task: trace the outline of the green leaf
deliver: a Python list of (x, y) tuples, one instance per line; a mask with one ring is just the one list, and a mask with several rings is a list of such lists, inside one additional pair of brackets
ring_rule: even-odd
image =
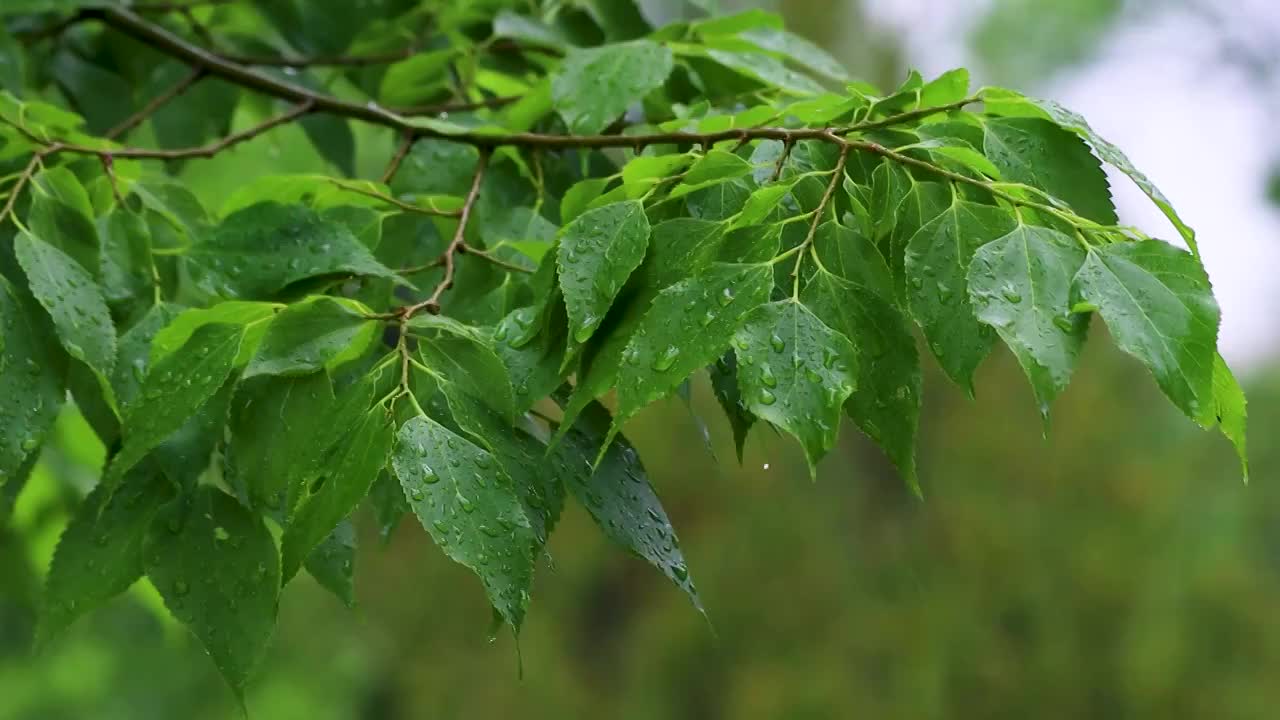
[(764, 186), (751, 192), (741, 210), (734, 221), (734, 227), (743, 227), (757, 224), (765, 220), (791, 192), (794, 183), (783, 183)]
[(148, 372), (138, 396), (123, 408), (122, 432), (124, 436), (121, 449), (112, 462), (104, 482), (115, 483), (150, 451), (173, 433), (221, 388), (231, 371), (243, 337), (241, 328), (223, 324), (212, 324), (198, 328), (180, 350), (153, 363)]
[(624, 191), (627, 199), (641, 199), (660, 182), (678, 173), (694, 161), (694, 157), (687, 153), (635, 157), (623, 167), (622, 176)]
[(587, 49), (570, 49), (561, 66), (553, 75), (551, 89), (554, 106), (572, 133), (579, 134), (595, 134), (606, 128), (634, 102), (640, 101), (650, 92), (662, 86), (673, 67), (672, 52), (665, 47), (645, 39)]
[(731, 152), (719, 149), (712, 149), (699, 159), (689, 168), (681, 182), (670, 193), (670, 197), (679, 197), (699, 189), (751, 174), (753, 166), (750, 162)]
[(198, 638), (242, 705), (248, 678), (265, 653), (275, 623), (280, 582), (279, 558), (273, 538), (261, 519), (215, 488), (203, 487), (165, 509), (153, 520), (144, 551), (146, 572), (172, 614)]
[(756, 419), (747, 406), (742, 396), (737, 377), (738, 364), (736, 356), (731, 350), (708, 367), (708, 371), (713, 393), (729, 420), (739, 464), (743, 462), (744, 447), (747, 436)]
[(578, 343), (586, 342), (595, 331), (627, 279), (644, 258), (650, 235), (650, 226), (641, 202), (625, 200), (585, 212), (563, 228), (557, 256), (560, 284), (564, 296), (572, 341)]
[(971, 262), (968, 275), (969, 297), (978, 320), (994, 328), (1016, 356), (1031, 382), (1043, 417), (1047, 418), (1050, 404), (1067, 385), (1086, 337), (1088, 314), (1072, 314), (1070, 293), (1072, 280), (1083, 263), (1085, 253), (1073, 238), (1050, 228), (1031, 225), (1019, 225), (1013, 232), (980, 248)]
[(1247, 484), (1249, 477), (1249, 466), (1247, 453), (1246, 434), (1247, 415), (1245, 395), (1225, 361), (1220, 354), (1215, 356), (1213, 375), (1213, 393), (1215, 409), (1215, 418), (1223, 435), (1231, 441), (1240, 460), (1243, 478)]
[(945, 72), (937, 78), (925, 84), (920, 90), (920, 107), (927, 108), (954, 103), (964, 99), (968, 95), (970, 78), (968, 70), (960, 68)]
[(999, 170), (1005, 181), (1023, 183), (1036, 187), (1065, 202), (1080, 215), (1103, 224), (1112, 225), (1118, 221), (1111, 198), (1109, 184), (1098, 160), (1079, 137), (1049, 121), (1033, 118), (990, 118), (985, 121), (984, 150), (987, 157)]
[(1004, 90), (990, 88), (983, 92), (988, 112), (1015, 115), (1029, 115), (1052, 120), (1062, 127), (1078, 134), (1092, 146), (1100, 158), (1126, 175), (1154, 202), (1176, 228), (1194, 254), (1199, 255), (1195, 231), (1183, 221), (1167, 198), (1146, 175), (1136, 168), (1122, 150), (1097, 134), (1082, 116), (1054, 102), (1024, 96)]
[(807, 76), (790, 69), (783, 62), (768, 54), (746, 50), (711, 48), (706, 49), (698, 48), (698, 54), (704, 54), (722, 66), (739, 74), (757, 81), (765, 85), (796, 95), (814, 95), (822, 92), (822, 86)]
[(356, 382), (335, 395), (327, 374), (322, 372), (293, 378), (260, 377), (242, 383), (238, 389), (229, 420), (230, 437), (226, 451), (228, 480), (251, 507), (265, 510), (282, 521), (289, 515), (306, 488), (320, 476), (331, 471), (335, 464), (328, 461), (331, 450), (354, 430), (372, 402), (373, 386), (368, 382)]
[(723, 237), (721, 224), (688, 218), (678, 218), (654, 225), (651, 236), (649, 257), (633, 277), (635, 288), (614, 307), (604, 323), (604, 331), (596, 335), (583, 350), (582, 364), (573, 396), (565, 409), (561, 431), (567, 430), (581, 410), (592, 400), (600, 396), (615, 385), (627, 345), (641, 323), (652, 302), (663, 289), (702, 271), (711, 263)]
[(102, 245), (101, 260), (101, 289), (105, 300), (111, 304), (144, 301), (152, 297), (154, 287), (150, 232), (142, 214), (117, 209), (101, 219), (98, 227)]
[(245, 337), (235, 364), (240, 365), (249, 361), (269, 327), (269, 321), (286, 306), (274, 303), (250, 301), (226, 301), (204, 308), (187, 309), (174, 316), (176, 306), (168, 306), (171, 310), (165, 314), (173, 319), (155, 334), (150, 340), (150, 363), (156, 363), (180, 349), (199, 328), (214, 324), (236, 325), (243, 329)]
[(772, 266), (765, 264), (740, 265), (715, 263), (702, 273), (664, 289), (655, 299), (623, 353), (623, 363), (618, 375), (619, 421), (627, 419), (649, 402), (665, 396), (693, 372), (709, 364), (724, 353), (747, 312), (766, 301), (772, 288)]
[(0, 275), (0, 427), (5, 428), (0, 434), (0, 486), (19, 479), (25, 461), (37, 451), (57, 417), (66, 395), (67, 357), (58, 346), (54, 332), (33, 299), (24, 291), (14, 287), (4, 276)]
[(14, 251), (29, 280), (32, 293), (50, 315), (63, 345), (72, 356), (84, 362), (104, 379), (110, 375), (116, 356), (116, 337), (115, 328), (100, 289), (89, 274), (72, 258), (50, 244), (21, 231), (14, 239)]
[(888, 182), (890, 186), (904, 182), (900, 187), (886, 189), (889, 197), (885, 199), (874, 198), (889, 207), (888, 218), (880, 229), (882, 240), (877, 244), (886, 254), (886, 259), (894, 279), (899, 298), (906, 304), (910, 293), (908, 286), (908, 273), (905, 266), (908, 245), (921, 228), (936, 218), (951, 206), (954, 199), (952, 190), (948, 186), (932, 182), (918, 182), (892, 172), (887, 176), (900, 178)]
[(504, 363), (495, 350), (493, 340), (478, 330), (445, 317), (429, 316), (414, 317), (409, 326), (416, 331), (428, 331), (427, 335), (420, 335), (419, 353), (426, 366), (473, 397), (487, 405), (510, 425), (515, 419), (515, 401), (511, 378)]
[(378, 96), (383, 104), (393, 107), (400, 106), (407, 106), (426, 101), (449, 84), (449, 65), (457, 54), (457, 50), (449, 48), (416, 54), (407, 59), (388, 66), (381, 80)]
[(753, 414), (790, 433), (801, 442), (812, 474), (816, 478), (816, 464), (835, 443), (842, 406), (856, 387), (858, 357), (850, 340), (829, 327), (797, 300), (791, 299), (760, 306), (748, 314), (732, 340), (738, 362), (737, 373), (741, 395), (747, 407)]
[(814, 248), (824, 268), (838, 276), (866, 287), (888, 298), (894, 297), (893, 281), (886, 261), (871, 239), (853, 229), (834, 222), (825, 222), (816, 230), (814, 241)]
[(290, 284), (308, 278), (332, 276), (358, 276), (395, 277), (393, 272), (378, 262), (364, 245), (344, 225), (324, 220), (309, 208), (262, 203), (236, 212), (224, 220), (204, 241), (193, 246), (187, 256), (197, 284), (207, 292), (224, 296), (261, 299), (272, 296)]
[[(567, 487), (609, 539), (650, 563), (687, 594), (697, 609), (705, 614), (673, 527), (634, 448), (621, 436), (609, 436), (612, 421), (607, 410), (598, 403), (593, 403), (585, 409), (555, 452), (555, 461), (560, 464)], [(604, 442), (610, 442), (599, 464), (593, 467), (593, 460), (600, 455)]]
[(479, 153), (474, 147), (433, 138), (426, 138), (416, 142), (391, 181), (391, 190), (397, 195), (407, 193), (429, 195), (447, 195), (464, 196), (470, 187)]
[[(152, 344), (157, 335), (179, 315), (179, 307), (166, 303), (161, 303), (151, 307), (142, 317), (119, 338), (116, 363), (110, 381), (118, 403), (123, 407), (133, 402), (139, 392), (146, 375), (152, 350)], [(173, 350), (178, 349), (190, 336), (189, 332)]]
[(113, 494), (106, 485), (100, 484), (85, 498), (62, 534), (52, 560), (47, 577), (39, 633), (44, 643), (59, 634), (74, 621), (127, 589), (143, 575), (143, 544), (155, 513), (172, 497), (172, 492), (159, 474), (143, 469), (129, 473), (120, 489)]
[(1001, 209), (954, 198), (951, 206), (921, 227), (911, 238), (906, 248), (905, 266), (911, 312), (922, 328), (934, 355), (948, 376), (973, 396), (973, 372), (989, 352), (994, 342), (993, 332), (976, 319), (966, 290), (969, 266), (974, 252), (983, 245), (1009, 233), (1015, 225), (1013, 215)]
[(1204, 270), (1192, 254), (1155, 239), (1092, 247), (1072, 284), (1073, 307), (1081, 303), (1098, 309), (1118, 347), (1146, 364), (1166, 396), (1188, 416), (1203, 423), (1213, 419), (1213, 382), (1219, 310)]
[(32, 235), (56, 245), (88, 271), (99, 267), (100, 243), (95, 225), (93, 208), (85, 188), (71, 171), (65, 167), (54, 167), (37, 174), (31, 181), (31, 204), (27, 219)]
[(445, 398), (453, 419), (463, 432), (473, 437), (480, 446), (494, 456), (501, 468), (512, 480), (534, 534), (536, 548), (543, 547), (562, 513), (564, 499), (564, 487), (558, 471), (545, 459), (548, 453), (546, 445), (520, 427), (515, 428), (470, 396), (460, 392), (453, 383), (445, 382), (438, 386)]
[(755, 27), (739, 33), (739, 37), (765, 50), (778, 53), (808, 69), (835, 81), (844, 81), (848, 79), (848, 73), (840, 63), (823, 49), (802, 37), (782, 29), (766, 27)]
[(830, 273), (820, 270), (801, 291), (801, 301), (823, 322), (853, 342), (859, 353), (855, 389), (845, 404), (846, 412), (859, 428), (882, 447), (910, 487), (919, 492), (914, 454), (922, 394), (922, 374), (915, 340), (905, 315), (890, 299), (867, 287), (846, 281)]
[(560, 369), (564, 360), (566, 342), (563, 311), (554, 319), (555, 325), (537, 334), (532, 342), (517, 347), (516, 343), (523, 328), (534, 324), (537, 314), (535, 308), (527, 307), (513, 311), (497, 325), (494, 335), (494, 350), (505, 365), (510, 384), (515, 394), (515, 409), (517, 413), (526, 411), (560, 384)]
[(451, 559), (473, 570), (480, 577), (492, 606), (518, 632), (528, 605), (528, 593), (533, 573), (535, 536), (510, 477), (500, 468), (492, 455), (427, 417), (415, 416), (400, 428), (392, 458), (393, 471), (399, 479), (414, 512), (431, 537)]
[(354, 526), (349, 520), (343, 520), (307, 557), (305, 564), (307, 571), (318, 583), (336, 596), (349, 608), (355, 608), (354, 581), (354, 565), (356, 557), (357, 539)]
[(256, 353), (244, 371), (243, 377), (247, 378), (259, 375), (294, 375), (310, 373), (328, 367), (334, 367), (363, 353), (376, 338), (379, 323), (366, 318), (345, 302), (326, 297), (318, 298), (288, 306), (270, 323)]
[(364, 414), (346, 439), (339, 444), (323, 474), (310, 482), (288, 522), (282, 541), (282, 576), (286, 581), (293, 576), (309, 554), (346, 517), (357, 507), (386, 463), (391, 449), (393, 434), (391, 419), (386, 410), (378, 405)]

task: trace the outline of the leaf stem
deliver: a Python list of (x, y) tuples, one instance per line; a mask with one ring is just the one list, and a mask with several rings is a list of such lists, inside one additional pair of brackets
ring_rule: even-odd
[(793, 284), (793, 297), (798, 298), (799, 293), (800, 271), (806, 250), (812, 246), (823, 216), (844, 176), (844, 170), (851, 145), (843, 144), (841, 148), (831, 179), (814, 213), (806, 236), (799, 247), (795, 264), (791, 273)]

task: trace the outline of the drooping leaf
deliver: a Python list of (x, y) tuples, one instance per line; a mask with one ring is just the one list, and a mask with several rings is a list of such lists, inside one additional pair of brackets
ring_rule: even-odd
[(471, 436), (480, 447), (493, 455), (500, 467), (511, 479), (533, 531), (537, 549), (543, 547), (559, 519), (564, 504), (564, 484), (556, 469), (547, 460), (547, 446), (521, 427), (513, 428), (472, 396), (460, 391), (452, 382), (442, 382), (440, 387), (454, 420), (462, 432)]
[(67, 357), (58, 346), (53, 329), (34, 299), (11, 284), (6, 277), (0, 276), (0, 403), (0, 425), (5, 428), (0, 434), (0, 485), (16, 481), (28, 458), (36, 452), (56, 419), (65, 397)]
[[(609, 539), (653, 565), (688, 595), (696, 608), (705, 612), (691, 577), (674, 529), (634, 448), (622, 437), (608, 434), (612, 421), (607, 410), (598, 403), (593, 403), (584, 410), (555, 453), (554, 460), (561, 466), (566, 485)], [(593, 465), (605, 442), (610, 443), (598, 465)]]
[(90, 365), (103, 379), (110, 375), (116, 356), (116, 337), (115, 328), (101, 291), (91, 276), (72, 258), (49, 243), (23, 232), (14, 237), (14, 252), (29, 280), (32, 293), (49, 314), (63, 345), (72, 356)]
[(162, 505), (168, 502), (172, 493), (160, 475), (141, 468), (129, 474), (114, 495), (106, 485), (99, 485), (85, 498), (61, 536), (47, 575), (43, 609), (40, 621), (40, 635), (46, 641), (57, 635), (77, 619), (127, 589), (143, 575), (143, 545), (153, 518)]
[(172, 614), (198, 638), (242, 705), (246, 683), (264, 654), (274, 628), (280, 583), (279, 557), (273, 538), (261, 519), (215, 488), (203, 487), (161, 511), (151, 524), (144, 550), (146, 572)]
[(975, 318), (967, 289), (969, 266), (974, 252), (984, 244), (1008, 234), (1015, 225), (1013, 216), (1004, 210), (955, 198), (950, 207), (921, 227), (911, 238), (906, 248), (905, 266), (911, 312), (922, 328), (935, 358), (951, 379), (973, 395), (973, 372), (990, 351), (995, 338), (993, 332)]
[(571, 131), (578, 134), (592, 134), (601, 131), (626, 110), (631, 103), (639, 101), (647, 94), (663, 84), (673, 68), (672, 52), (665, 47), (645, 39), (589, 49), (571, 49), (552, 79), (551, 90), (554, 107)]
[(1243, 479), (1248, 482), (1249, 477), (1249, 465), (1247, 453), (1246, 430), (1247, 413), (1245, 396), (1229, 367), (1220, 355), (1215, 355), (1213, 378), (1213, 387), (1215, 411), (1215, 419), (1223, 435), (1231, 441), (1240, 460)]
[(747, 406), (742, 396), (737, 377), (737, 358), (733, 352), (729, 352), (708, 367), (713, 393), (729, 420), (739, 462), (743, 462), (743, 455), (746, 438), (756, 419)]
[(666, 288), (655, 299), (623, 353), (623, 363), (618, 375), (619, 419), (627, 419), (649, 402), (668, 394), (694, 371), (706, 366), (724, 353), (747, 312), (766, 301), (772, 286), (772, 267), (766, 264), (741, 265), (715, 263), (699, 275)]
[(633, 277), (634, 291), (623, 300), (624, 307), (615, 306), (608, 316), (603, 335), (596, 335), (584, 349), (582, 364), (573, 396), (565, 407), (561, 430), (567, 430), (584, 407), (616, 384), (624, 353), (632, 337), (640, 326), (653, 301), (662, 290), (705, 269), (712, 261), (723, 240), (721, 224), (688, 218), (678, 218), (658, 224), (652, 230), (649, 256)]
[(282, 576), (286, 581), (294, 575), (307, 557), (359, 503), (368, 493), (370, 487), (386, 463), (391, 449), (393, 430), (391, 419), (383, 408), (375, 407), (361, 416), (347, 438), (335, 447), (323, 474), (310, 482), (289, 519), (282, 541)]
[(1216, 344), (1220, 313), (1204, 270), (1193, 255), (1155, 239), (1092, 247), (1072, 284), (1073, 308), (1098, 309), (1118, 347), (1144, 363), (1168, 398), (1188, 416), (1201, 422), (1210, 420), (1215, 410), (1213, 386)]
[(335, 394), (328, 376), (324, 372), (293, 378), (255, 378), (239, 385), (228, 423), (230, 433), (226, 451), (228, 480), (250, 506), (268, 511), (282, 521), (287, 518), (304, 489), (336, 467), (329, 459), (329, 452), (358, 426), (372, 402), (373, 386), (367, 382), (358, 382)]
[(732, 340), (738, 362), (737, 373), (742, 400), (753, 414), (790, 433), (801, 442), (812, 474), (816, 477), (816, 464), (835, 443), (842, 406), (856, 387), (858, 355), (847, 337), (831, 329), (798, 300), (790, 299), (760, 306), (749, 313)]
[(909, 485), (918, 491), (914, 453), (922, 393), (922, 374), (916, 344), (904, 312), (877, 292), (820, 270), (801, 291), (801, 300), (819, 319), (854, 343), (858, 353), (856, 388), (845, 404), (845, 410), (859, 428), (880, 445)]
[(377, 322), (364, 317), (349, 303), (325, 297), (319, 297), (286, 308), (271, 322), (255, 354), (243, 373), (245, 378), (261, 375), (289, 375), (304, 374), (340, 364), (345, 359), (352, 359), (363, 353), (374, 340), (378, 329)]
[(112, 461), (106, 481), (115, 483), (153, 448), (172, 434), (222, 387), (233, 366), (243, 335), (241, 328), (223, 324), (213, 324), (198, 328), (180, 350), (159, 360), (151, 365), (137, 397), (123, 408), (123, 443), (120, 451)]
[(599, 325), (617, 294), (631, 274), (643, 259), (649, 240), (650, 226), (642, 205), (637, 201), (624, 201), (585, 212), (563, 228), (557, 257), (561, 290), (564, 295), (571, 337), (576, 344), (586, 342)]
[(1043, 416), (1047, 419), (1049, 405), (1067, 385), (1086, 337), (1088, 314), (1071, 314), (1071, 282), (1084, 261), (1084, 252), (1073, 238), (1047, 227), (1020, 224), (1013, 232), (978, 249), (970, 265), (968, 276), (969, 297), (978, 320), (994, 328), (1015, 355), (1030, 380)]
[(398, 432), (391, 463), (414, 512), (435, 542), (450, 558), (474, 571), (480, 578), (493, 607), (518, 632), (527, 608), (534, 561), (534, 534), (510, 478), (500, 468), (492, 455), (427, 417), (417, 416), (405, 423)]
[[(119, 338), (116, 363), (110, 381), (117, 400), (122, 407), (134, 401), (142, 385), (149, 367), (153, 340), (161, 330), (170, 324), (179, 313), (179, 308), (169, 303), (161, 303), (153, 306)], [(183, 342), (190, 338), (189, 333)]]
[(355, 607), (354, 583), (354, 565), (356, 557), (357, 539), (354, 526), (349, 520), (343, 520), (320, 544), (315, 547), (307, 557), (305, 564), (308, 573), (322, 586), (334, 594), (349, 608)]

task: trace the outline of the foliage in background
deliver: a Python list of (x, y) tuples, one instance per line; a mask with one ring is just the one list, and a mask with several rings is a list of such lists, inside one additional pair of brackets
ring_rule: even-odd
[[(0, 156), (8, 165), (3, 259), (0, 482), (16, 496), (69, 394), (106, 449), (103, 473), (60, 539), (43, 592), (43, 641), (145, 575), (172, 614), (198, 638), (239, 696), (266, 650), (283, 585), (303, 570), (350, 603), (355, 539), (347, 516), (366, 501), (388, 525), (411, 511), (445, 554), (479, 575), (497, 620), (520, 629), (536, 564), (569, 496), (580, 502), (609, 538), (658, 567), (701, 608), (683, 551), (622, 424), (705, 369), (741, 447), (759, 419), (797, 438), (811, 471), (834, 444), (842, 413), (876, 441), (911, 485), (922, 377), (911, 320), (944, 373), (966, 390), (998, 336), (1027, 373), (1042, 415), (1071, 378), (1093, 314), (1101, 315), (1118, 346), (1146, 364), (1171, 402), (1203, 427), (1220, 426), (1244, 457), (1244, 397), (1216, 350), (1218, 312), (1189, 227), (1126, 158), (1065, 108), (997, 88), (971, 92), (962, 69), (927, 82), (916, 73), (889, 95), (850, 80), (831, 58), (760, 11), (651, 28), (639, 9), (623, 3), (238, 3), (123, 7), (41, 1), (5, 5), (9, 68), (0, 105)], [(237, 186), (214, 211), (186, 166), (295, 123), (313, 144), (323, 172), (257, 178)], [(1131, 176), (1178, 227), (1189, 252), (1117, 224), (1101, 161)], [(363, 167), (380, 152), (389, 161), (376, 182)], [(615, 413), (600, 403), (617, 388)]]

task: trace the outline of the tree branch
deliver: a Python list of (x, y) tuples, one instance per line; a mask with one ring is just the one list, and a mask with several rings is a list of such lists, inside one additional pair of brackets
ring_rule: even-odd
[[(80, 16), (100, 21), (168, 55), (242, 87), (295, 103), (297, 113), (320, 112), (391, 128), (416, 138), (434, 138), (475, 146), (486, 156), (494, 147), (515, 146), (536, 149), (567, 149), (640, 148), (655, 144), (700, 145), (707, 147), (719, 142), (734, 140), (740, 145), (756, 140), (777, 140), (786, 144), (806, 140), (818, 140), (838, 145), (845, 150), (867, 152), (938, 175), (946, 179), (979, 187), (1013, 204), (1049, 212), (1078, 225), (1093, 227), (1097, 225), (1048, 205), (1012, 195), (989, 182), (956, 173), (929, 162), (919, 160), (871, 141), (849, 140), (845, 136), (963, 107), (982, 98), (974, 97), (944, 106), (918, 109), (883, 119), (859, 123), (843, 128), (804, 128), (760, 127), (732, 129), (709, 133), (661, 132), (642, 134), (559, 135), (528, 132), (498, 133), (470, 130), (451, 131), (430, 127), (373, 103), (350, 102), (254, 71), (194, 45), (123, 7), (101, 7), (82, 10)], [(111, 153), (119, 157), (158, 158), (209, 156), (207, 148), (182, 151), (124, 150)], [(98, 153), (102, 151), (67, 145), (62, 150)], [(452, 247), (450, 255), (458, 251), (460, 244)], [(470, 207), (464, 207), (464, 219)]]

